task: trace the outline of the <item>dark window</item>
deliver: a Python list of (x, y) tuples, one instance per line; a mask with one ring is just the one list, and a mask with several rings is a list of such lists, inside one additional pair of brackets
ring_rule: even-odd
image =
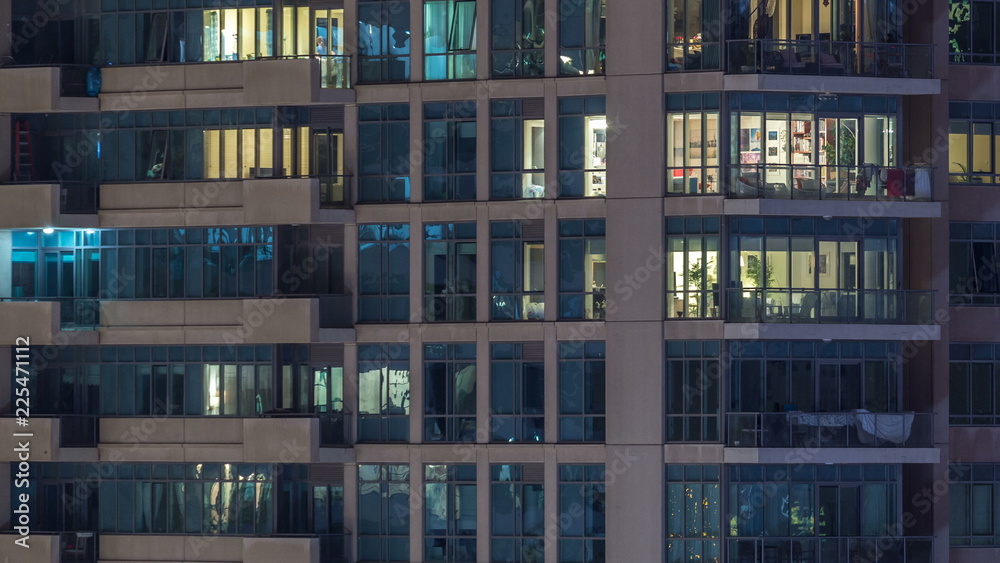
[(558, 558), (559, 563), (602, 563), (606, 560), (605, 545), (606, 523), (606, 502), (605, 465), (565, 465), (559, 464), (559, 513), (565, 517), (565, 523), (560, 520), (559, 531)]
[(666, 350), (666, 442), (716, 442), (720, 440), (719, 418), (721, 366), (719, 360), (719, 343), (715, 341), (669, 341)]
[(358, 255), (358, 322), (379, 322), (406, 321), (410, 319), (409, 297), (410, 267), (409, 224), (390, 224), (386, 225), (358, 225), (359, 248)]
[(604, 319), (606, 314), (606, 275), (605, 222), (602, 218), (594, 220), (559, 220), (559, 319)]
[(424, 201), (467, 200), (476, 200), (476, 108), (474, 102), (443, 102), (424, 104)]
[(425, 264), (424, 317), (427, 322), (442, 321), (471, 321), (476, 319), (476, 264), (477, 260), (475, 223), (424, 224)]
[(476, 442), (476, 345), (471, 344), (424, 344), (424, 441)]
[(998, 223), (965, 223), (951, 222), (950, 262), (951, 304), (982, 305), (996, 305), (1000, 296), (1000, 285), (997, 278), (998, 265), (997, 248), (1000, 238), (996, 234)]
[(405, 104), (386, 104), (384, 105), (359, 105), (358, 145), (359, 163), (358, 167), (359, 185), (358, 202), (410, 201), (410, 145), (409, 106)]
[(365, 561), (390, 562), (403, 562), (410, 561), (409, 546), (410, 485), (409, 465), (382, 465), (358, 464), (358, 520), (357, 524), (358, 546), (358, 559)]
[(477, 561), (476, 540), (477, 523), (476, 512), (477, 503), (476, 490), (476, 465), (425, 465), (424, 548), (424, 561), (436, 562), (472, 563)]
[(603, 442), (605, 438), (605, 343), (601, 341), (559, 342), (559, 442)]
[(490, 466), (491, 480), (491, 560), (513, 563), (529, 563), (543, 560), (545, 546), (544, 493), (542, 465), (501, 465), (495, 464)]
[(565, 0), (559, 4), (559, 51), (560, 61), (559, 74), (571, 76), (578, 75), (601, 75), (605, 73), (605, 40), (606, 4), (605, 0)]
[(990, 343), (951, 343), (950, 348), (950, 364), (949, 419), (951, 425), (992, 426), (1000, 423), (1000, 387), (997, 380), (997, 368), (1000, 363), (1000, 348)]
[(492, 343), (491, 362), (491, 440), (502, 442), (544, 442), (544, 364), (541, 352), (543, 347), (541, 342), (528, 344), (502, 343)]

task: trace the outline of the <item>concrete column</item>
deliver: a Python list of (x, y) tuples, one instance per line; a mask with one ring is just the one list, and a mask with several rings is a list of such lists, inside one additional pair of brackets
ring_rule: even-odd
[[(410, 199), (411, 203), (418, 203), (423, 201), (424, 144), (423, 112), (421, 91), (417, 88), (410, 88), (410, 186), (411, 190)], [(414, 38), (410, 38), (413, 44)]]

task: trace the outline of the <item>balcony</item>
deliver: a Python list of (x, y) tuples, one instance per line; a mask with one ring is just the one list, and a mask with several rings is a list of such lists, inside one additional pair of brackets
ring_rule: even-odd
[(6, 228), (76, 227), (97, 227), (99, 187), (96, 183), (71, 181), (57, 182), (37, 181), (39, 182), (5, 183), (0, 187), (0, 223)]
[(351, 65), (350, 56), (342, 55), (326, 55), (313, 54), (309, 55), (294, 55), (263, 57), (257, 60), (265, 61), (280, 60), (317, 60), (319, 68), (318, 72), (320, 88), (351, 89), (352, 85), (350, 77), (350, 69)]
[(728, 312), (726, 321), (736, 323), (815, 323), (912, 325), (931, 324), (934, 320), (934, 291), (888, 290), (789, 288), (729, 288), (727, 292)]
[(354, 101), (350, 72), (350, 57), (341, 55), (292, 55), (281, 57), (270, 57), (243, 62), (243, 84), (244, 102), (251, 106), (274, 105), (302, 105), (316, 103), (348, 103)]
[(836, 413), (832, 412), (812, 413), (797, 411), (773, 413), (728, 413), (727, 418), (727, 446), (743, 448), (807, 448), (811, 450), (818, 448), (933, 448), (933, 413), (872, 413), (861, 409), (848, 412)]
[(790, 538), (771, 537), (763, 538), (730, 538), (728, 542), (730, 547), (729, 561), (733, 563), (749, 563), (759, 561), (810, 561), (822, 561), (886, 563), (933, 563), (934, 537), (897, 537), (883, 535), (870, 537), (862, 536), (834, 537), (826, 536), (819, 538), (800, 537)]
[(731, 165), (727, 193), (729, 198), (744, 199), (761, 199), (911, 202), (925, 202), (933, 200), (932, 188), (934, 180), (932, 167), (915, 166), (879, 167), (874, 165), (862, 166), (818, 166), (800, 165), (780, 166), (748, 165)]
[(833, 41), (810, 41), (775, 39), (748, 39), (727, 41), (727, 74), (767, 74), (929, 79), (933, 77), (933, 46), (928, 44), (883, 43), (864, 43)]
[(55, 65), (53, 66), (15, 66), (0, 68), (0, 99), (4, 100), (4, 111), (15, 113), (44, 113), (68, 111), (74, 112), (99, 110), (98, 98), (88, 96), (86, 86), (87, 72), (92, 67), (85, 65)]
[(318, 179), (319, 187), (319, 207), (322, 209), (333, 209), (352, 208), (352, 203), (351, 176), (339, 175), (322, 175), (313, 177)]

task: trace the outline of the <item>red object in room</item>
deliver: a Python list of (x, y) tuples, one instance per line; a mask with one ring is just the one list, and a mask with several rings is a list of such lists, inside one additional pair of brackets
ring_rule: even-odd
[(887, 197), (898, 197), (900, 198), (904, 196), (904, 173), (903, 169), (891, 168), (886, 170), (886, 193)]

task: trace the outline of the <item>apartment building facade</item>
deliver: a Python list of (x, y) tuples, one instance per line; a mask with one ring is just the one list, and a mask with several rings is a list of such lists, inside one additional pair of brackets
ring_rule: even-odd
[[(997, 18), (992, 2), (800, 0), (577, 0), (279, 1), (271, 0), (17, 0), (0, 10), (10, 41), (0, 46), (0, 355), (12, 368), (0, 387), (0, 471), (12, 482), (0, 505), (1, 554), (13, 561), (170, 562), (378, 561), (539, 562), (981, 562), (999, 558), (1000, 457), (993, 453), (999, 404), (996, 259), (1000, 124)], [(30, 528), (30, 550), (14, 543)]]

